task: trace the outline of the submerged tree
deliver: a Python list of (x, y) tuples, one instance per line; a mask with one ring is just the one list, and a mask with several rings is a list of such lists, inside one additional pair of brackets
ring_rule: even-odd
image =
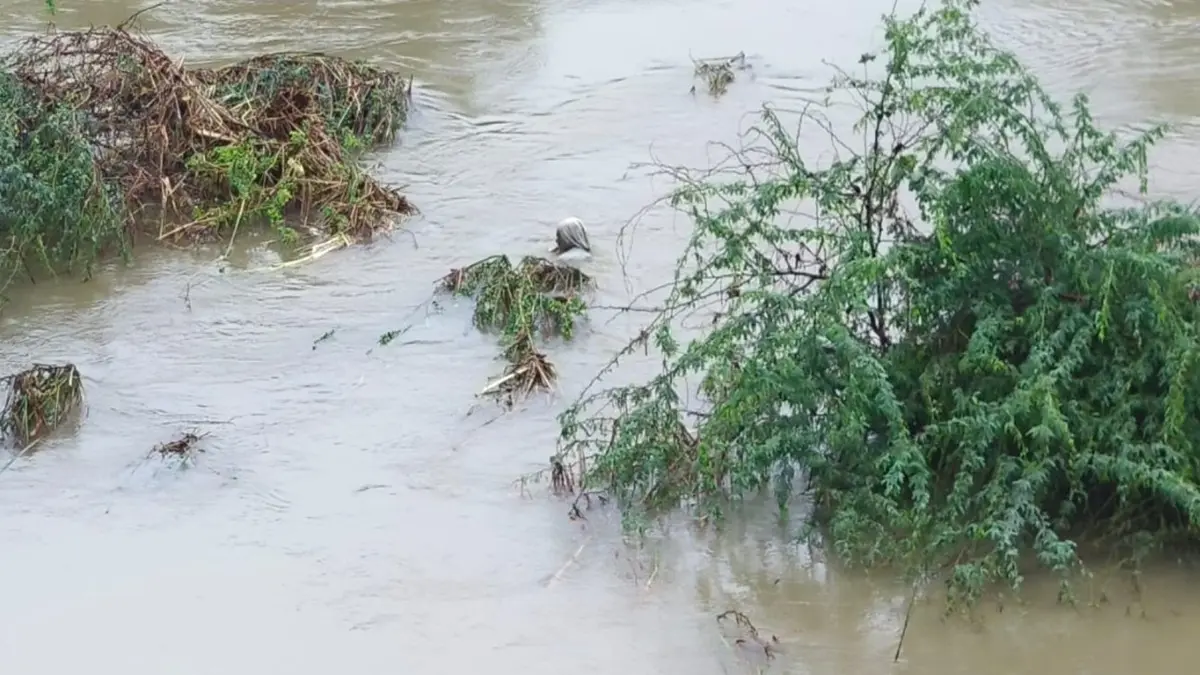
[[(796, 490), (806, 490), (834, 551), (849, 562), (946, 569), (958, 598), (972, 600), (991, 580), (1020, 584), (1022, 562), (1029, 558), (1064, 574), (1079, 564), (1075, 542), (1095, 533), (1125, 540), (1143, 532), (1193, 534), (1200, 519), (1198, 424), (1196, 243), (1200, 220), (1192, 209), (1167, 201), (1120, 209), (1105, 201), (1119, 181), (1136, 178), (1145, 193), (1147, 148), (1164, 133), (1157, 127), (1126, 141), (1095, 126), (1082, 95), (1064, 110), (1010, 54), (993, 46), (971, 19), (974, 0), (949, 0), (905, 18), (886, 17), (886, 48), (861, 60), (867, 75), (838, 74), (830, 89), (832, 101), (847, 95), (862, 104), (861, 148), (835, 138), (838, 156), (819, 165), (810, 162), (778, 116), (768, 110), (758, 131), (766, 151), (744, 162), (739, 180), (686, 182), (672, 198), (696, 223), (664, 312), (641, 335), (663, 354), (663, 372), (644, 384), (587, 393), (562, 416), (561, 460), (583, 458), (585, 487), (610, 490), (629, 516), (649, 516), (684, 505), (703, 517), (719, 514), (724, 504), (774, 485), (782, 503)], [(674, 319), (716, 301), (721, 305), (710, 332), (684, 345)], [(686, 409), (691, 377), (698, 377), (703, 410)], [(803, 121), (833, 131), (826, 118), (809, 111)], [(808, 206), (807, 220), (792, 213), (797, 203)]]

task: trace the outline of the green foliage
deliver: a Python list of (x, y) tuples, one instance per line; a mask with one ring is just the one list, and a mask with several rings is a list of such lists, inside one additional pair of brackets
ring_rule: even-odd
[[(328, 132), (340, 140), (346, 151), (356, 152), (375, 145), (392, 142), (407, 117), (412, 83), (398, 74), (362, 63), (318, 54), (279, 53), (257, 57), (210, 73), (209, 77), (216, 83), (216, 99), (230, 108), (261, 108), (292, 93), (301, 92), (310, 97), (324, 119)], [(286, 115), (294, 111), (280, 110), (276, 112)], [(309, 99), (296, 102), (307, 105)]]
[(265, 143), (253, 136), (237, 144), (218, 146), (205, 153), (191, 156), (188, 160), (188, 169), (202, 182), (216, 186), (222, 194), (213, 201), (213, 206), (195, 208), (194, 218), (208, 230), (221, 231), (231, 227), (234, 233), (241, 224), (250, 220), (268, 223), (280, 236), (284, 243), (294, 243), (298, 238), (296, 231), (285, 223), (286, 210), (297, 203), (303, 191), (300, 181), (306, 171), (296, 157), (306, 148), (308, 140), (304, 131), (292, 130), (287, 144)]
[[(556, 378), (555, 369), (536, 348), (537, 335), (557, 335), (569, 340), (573, 336), (576, 322), (588, 309), (579, 294), (593, 286), (593, 280), (579, 269), (528, 255), (515, 267), (505, 255), (485, 258), (463, 268), (452, 269), (440, 282), (440, 290), (457, 296), (474, 298), (476, 302), (473, 319), (477, 329), (499, 333), (508, 365), (504, 375), (481, 392), (503, 396), (511, 403), (537, 389), (549, 389)], [(408, 329), (385, 332), (378, 341), (385, 346)]]
[[(798, 487), (806, 491), (833, 551), (849, 563), (900, 565), (914, 572), (943, 572), (957, 600), (972, 601), (993, 580), (1019, 586), (1028, 561), (1066, 575), (1079, 564), (1075, 542), (1098, 535), (1129, 543), (1145, 533), (1194, 533), (1200, 517), (1197, 483), (1200, 430), (1195, 236), (1200, 223), (1194, 210), (1168, 201), (1121, 209), (1105, 201), (1119, 181), (1136, 178), (1145, 192), (1147, 149), (1164, 131), (1156, 127), (1125, 141), (1096, 127), (1082, 95), (1064, 110), (1012, 56), (992, 46), (971, 20), (972, 0), (950, 0), (907, 18), (885, 17), (886, 45), (879, 55), (863, 55), (864, 76), (840, 72), (830, 87), (830, 104), (849, 98), (865, 104), (855, 141), (838, 139), (838, 157), (810, 163), (782, 121), (768, 110), (758, 131), (763, 142), (739, 179), (686, 183), (672, 197), (696, 224), (665, 310), (627, 352), (650, 340), (663, 355), (663, 372), (646, 383), (588, 394), (563, 414), (561, 456), (588, 456), (585, 486), (611, 490), (630, 517), (650, 516), (683, 503), (702, 516), (718, 515), (730, 501), (773, 486), (783, 504)], [(675, 319), (714, 301), (722, 304), (710, 332), (686, 344), (676, 335)], [(684, 409), (692, 377), (698, 377), (703, 410)], [(809, 112), (803, 123), (832, 129), (825, 117)], [(809, 219), (792, 216), (796, 203), (807, 205)]]
[(9, 73), (0, 73), (0, 247), (0, 284), (5, 284), (21, 270), (31, 273), (34, 265), (54, 272), (81, 269), (87, 274), (99, 254), (107, 248), (126, 249), (125, 210), (118, 196), (106, 187), (96, 171), (91, 148), (85, 141), (83, 118), (66, 108), (48, 106)]
[(580, 270), (532, 256), (525, 257), (518, 266), (513, 266), (507, 256), (500, 255), (483, 259), (465, 268), (452, 270), (442, 281), (443, 289), (459, 296), (476, 298), (473, 321), (480, 330), (499, 332), (506, 346), (539, 333), (560, 335), (566, 339), (571, 339), (576, 320), (586, 312), (586, 305), (576, 293), (590, 286), (591, 280)]

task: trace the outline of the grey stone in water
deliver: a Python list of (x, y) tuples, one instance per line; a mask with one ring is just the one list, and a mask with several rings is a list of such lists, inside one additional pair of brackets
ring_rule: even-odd
[(581, 220), (575, 217), (568, 217), (558, 224), (556, 232), (556, 246), (550, 250), (553, 254), (560, 255), (572, 251), (577, 250), (590, 254), (590, 245), (586, 231)]

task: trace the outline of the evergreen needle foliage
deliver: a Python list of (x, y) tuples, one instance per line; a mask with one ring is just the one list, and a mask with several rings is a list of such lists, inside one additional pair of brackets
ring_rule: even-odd
[[(1099, 535), (1128, 543), (1141, 533), (1193, 535), (1200, 520), (1197, 343), (1196, 236), (1200, 221), (1192, 209), (1168, 201), (1120, 209), (1103, 200), (1119, 181), (1136, 178), (1145, 192), (1147, 148), (1164, 133), (1157, 127), (1126, 141), (1096, 127), (1082, 95), (1064, 107), (1051, 100), (1012, 55), (994, 47), (970, 18), (974, 0), (951, 0), (905, 18), (885, 17), (886, 47), (861, 59), (865, 75), (838, 74), (830, 97), (849, 96), (863, 104), (858, 140), (836, 140), (840, 155), (819, 165), (808, 160), (777, 116), (767, 111), (759, 130), (770, 160), (748, 157), (740, 180), (685, 183), (673, 198), (696, 224), (665, 310), (642, 335), (663, 354), (663, 371), (647, 383), (588, 394), (563, 414), (560, 458), (587, 456), (585, 486), (610, 490), (630, 516), (650, 516), (683, 504), (711, 517), (732, 500), (774, 485), (782, 505), (796, 488), (807, 491), (834, 552), (847, 562), (945, 571), (955, 599), (971, 601), (993, 580), (1019, 585), (1027, 560), (1065, 575), (1079, 565), (1076, 542)], [(711, 331), (685, 345), (674, 335), (673, 319), (716, 298), (724, 304)], [(684, 434), (686, 384), (698, 376), (705, 408)], [(805, 221), (790, 212), (799, 199), (811, 207)], [(829, 125), (825, 117), (809, 112), (805, 124)]]

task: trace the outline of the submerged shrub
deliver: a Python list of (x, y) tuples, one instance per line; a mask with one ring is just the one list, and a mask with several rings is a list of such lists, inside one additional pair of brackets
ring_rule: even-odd
[[(684, 184), (672, 197), (696, 224), (664, 312), (641, 335), (663, 354), (663, 371), (647, 383), (588, 394), (563, 414), (560, 457), (587, 457), (584, 485), (613, 492), (629, 517), (649, 516), (684, 504), (702, 516), (718, 515), (727, 502), (775, 485), (782, 505), (798, 488), (806, 491), (833, 550), (846, 561), (943, 570), (958, 599), (972, 600), (993, 580), (1019, 585), (1025, 559), (1065, 574), (1079, 565), (1076, 542), (1093, 534), (1128, 542), (1145, 533), (1193, 535), (1200, 518), (1197, 478), (1200, 433), (1197, 364), (1196, 211), (1169, 201), (1122, 209), (1104, 201), (1120, 180), (1137, 179), (1145, 192), (1147, 148), (1164, 133), (1158, 126), (1126, 141), (1095, 126), (1082, 95), (1065, 108), (1052, 100), (1011, 54), (995, 48), (970, 19), (973, 0), (950, 0), (906, 18), (885, 17), (886, 47), (862, 61), (872, 76), (838, 75), (829, 91), (866, 103), (853, 140), (847, 138), (834, 161), (812, 163), (777, 116), (768, 110), (759, 129), (760, 150), (737, 180)], [(683, 345), (673, 320), (718, 300), (722, 304), (710, 332)], [(704, 409), (684, 410), (686, 383), (698, 376)], [(790, 215), (797, 202), (808, 204), (808, 220)], [(810, 111), (804, 123), (827, 124)]]
[(0, 72), (0, 253), (0, 284), (34, 264), (55, 271), (82, 268), (86, 273), (103, 248), (124, 246), (126, 230), (122, 203), (98, 175), (81, 117), (65, 107), (49, 106), (11, 74)]
[(25, 446), (59, 427), (82, 407), (84, 394), (81, 376), (74, 364), (49, 365), (44, 364), (35, 364), (29, 369), (1, 378), (8, 390), (4, 406), (0, 410), (0, 434)]

